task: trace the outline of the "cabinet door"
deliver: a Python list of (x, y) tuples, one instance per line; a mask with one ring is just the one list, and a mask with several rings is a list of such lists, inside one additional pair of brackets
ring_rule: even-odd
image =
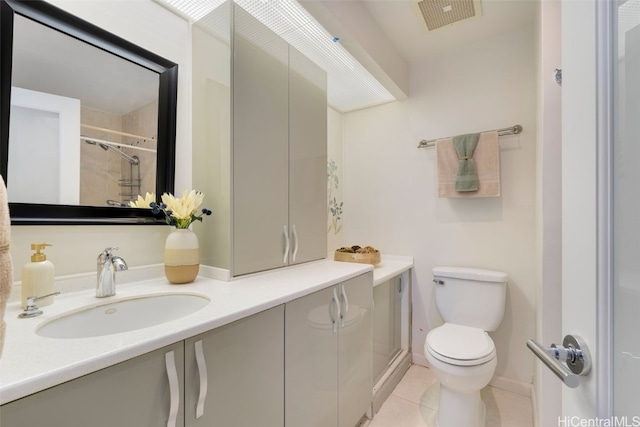
[(285, 313), (285, 425), (293, 427), (303, 426), (308, 427), (336, 427), (338, 420), (338, 401), (337, 388), (338, 374), (337, 363), (338, 341), (338, 324), (333, 319), (339, 320), (334, 299), (335, 286), (292, 301), (286, 304)]
[[(185, 341), (185, 416), (186, 426), (263, 427), (282, 427), (284, 423), (284, 306), (280, 306), (237, 321)], [(202, 388), (201, 372), (206, 372), (206, 390)], [(201, 414), (197, 414), (201, 395), (203, 399), (201, 406)], [(202, 357), (205, 362), (198, 364), (198, 357)]]
[(346, 281), (339, 285), (343, 321), (341, 321), (339, 337), (339, 384), (338, 388), (339, 398), (339, 427), (354, 427), (362, 417), (371, 405), (373, 388), (372, 379), (372, 305), (373, 277), (371, 272)]
[(288, 235), (288, 177), (289, 173), (288, 152), (288, 44), (241, 8), (234, 4), (235, 15), (233, 81), (232, 228), (232, 272), (233, 276), (279, 267), (287, 264), (288, 260), (284, 258), (286, 239)]
[(178, 393), (177, 398), (176, 427), (184, 426), (184, 403), (183, 383), (184, 343), (180, 342), (175, 344), (68, 382), (4, 405), (0, 409), (0, 425), (10, 427), (32, 427), (36, 426), (59, 427), (81, 426), (86, 427), (114, 427), (167, 426), (170, 413), (171, 393), (167, 370), (167, 354), (172, 354), (178, 387), (173, 391)]
[(387, 371), (389, 366), (401, 351), (401, 316), (402, 312), (401, 307), (402, 298), (401, 285), (400, 281), (402, 277), (398, 276), (376, 286), (373, 290), (373, 296), (375, 304), (373, 311), (373, 383), (377, 383)]
[(325, 258), (327, 254), (327, 110), (326, 72), (294, 48), (290, 46), (289, 59), (289, 165), (290, 169), (289, 184), (289, 199), (291, 238), (290, 264), (295, 264)]

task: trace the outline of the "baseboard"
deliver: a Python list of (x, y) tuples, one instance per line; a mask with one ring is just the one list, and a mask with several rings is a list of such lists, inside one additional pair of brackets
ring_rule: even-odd
[(420, 366), (429, 367), (429, 364), (424, 354), (420, 353), (413, 352), (412, 355), (412, 360), (413, 364), (420, 365)]
[[(525, 383), (501, 376), (494, 376), (488, 385), (507, 391), (528, 397), (533, 396), (532, 388), (532, 384), (528, 383)], [(413, 352), (412, 357), (413, 363), (421, 366), (430, 367), (426, 358), (423, 354)]]
[(531, 391), (530, 395), (532, 407), (533, 419), (533, 426), (535, 427), (539, 427), (539, 422), (537, 408), (537, 402), (535, 390), (533, 384), (531, 384)]
[(520, 382), (506, 377), (498, 376), (494, 376), (488, 385), (498, 388), (527, 397), (531, 397), (533, 393), (532, 392), (532, 384)]

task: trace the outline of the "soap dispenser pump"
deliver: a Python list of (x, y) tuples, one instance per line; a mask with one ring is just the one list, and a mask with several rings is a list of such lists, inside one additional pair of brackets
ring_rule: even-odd
[[(48, 246), (52, 246), (51, 244), (43, 243), (33, 243), (30, 249), (36, 252), (31, 257), (31, 262), (26, 263), (22, 269), (22, 304), (23, 308), (27, 308), (27, 298), (32, 297), (38, 297), (55, 293), (54, 281), (55, 277), (55, 271), (53, 263), (47, 259), (45, 254), (42, 252)], [(54, 297), (50, 296), (39, 301), (38, 306), (45, 306), (53, 303)]]

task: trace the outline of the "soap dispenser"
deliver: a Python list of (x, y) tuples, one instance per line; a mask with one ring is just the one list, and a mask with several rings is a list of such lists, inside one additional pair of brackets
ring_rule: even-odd
[[(31, 257), (31, 262), (26, 263), (22, 269), (22, 305), (25, 309), (27, 305), (27, 298), (34, 296), (37, 297), (55, 293), (54, 280), (55, 276), (55, 272), (53, 263), (45, 258), (47, 257), (43, 252), (46, 246), (53, 246), (44, 242), (39, 244), (31, 244), (31, 250), (36, 251)], [(49, 297), (38, 301), (38, 306), (42, 307), (53, 303), (54, 297)]]

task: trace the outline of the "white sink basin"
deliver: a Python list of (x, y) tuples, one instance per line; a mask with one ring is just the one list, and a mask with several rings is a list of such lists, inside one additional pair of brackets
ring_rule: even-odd
[(84, 338), (121, 333), (153, 326), (171, 321), (189, 315), (206, 306), (211, 301), (203, 296), (192, 294), (159, 294), (155, 295), (147, 295), (114, 301), (69, 312), (45, 322), (38, 326), (36, 334), (43, 337), (69, 339)]

